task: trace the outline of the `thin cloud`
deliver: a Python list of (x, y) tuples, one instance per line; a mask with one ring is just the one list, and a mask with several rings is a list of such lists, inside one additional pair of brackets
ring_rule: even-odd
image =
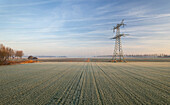
[[(152, 6), (150, 1), (146, 4), (147, 3), (130, 2), (132, 1), (124, 2), (118, 1), (114, 2), (96, 1), (88, 1), (88, 3), (74, 0), (74, 2), (67, 0), (61, 1), (57, 0), (43, 1), (39, 1), (39, 2), (31, 0), (29, 3), (23, 3), (13, 2), (14, 4), (5, 3), (0, 6), (2, 8), (0, 14), (1, 19), (0, 22), (0, 35), (2, 43), (9, 44), (16, 47), (23, 48), (29, 52), (28, 49), (43, 49), (42, 46), (37, 47), (39, 42), (41, 45), (50, 47), (47, 52), (53, 50), (53, 54), (58, 54), (56, 49), (59, 47), (64, 51), (68, 51), (67, 48), (72, 47), (76, 49), (80, 48), (82, 45), (84, 49), (88, 49), (91, 45), (92, 48), (99, 47), (104, 51), (99, 54), (105, 54), (105, 49), (104, 46), (109, 46), (110, 50), (106, 51), (112, 53), (114, 42), (115, 41), (108, 38), (113, 37), (113, 33), (112, 28), (123, 19), (125, 19), (125, 23), (128, 25), (123, 28), (121, 28), (121, 32), (131, 34), (123, 39), (123, 45), (125, 49), (133, 49), (133, 51), (136, 47), (138, 52), (141, 51), (139, 47), (142, 47), (142, 50), (147, 52), (148, 46), (153, 47), (159, 43), (163, 46), (168, 48), (170, 39), (169, 35), (170, 33), (169, 29), (170, 25), (170, 13), (163, 11), (158, 12), (155, 10), (161, 10), (159, 6), (156, 8)], [(91, 49), (92, 52), (95, 52), (95, 49)], [(56, 47), (57, 48), (52, 50), (52, 47)], [(27, 49), (24, 46), (27, 45)], [(162, 49), (159, 46), (158, 49)], [(73, 50), (70, 54), (73, 54)], [(133, 47), (127, 47), (129, 46), (134, 46)], [(164, 39), (166, 41), (163, 43)], [(36, 47), (33, 45), (37, 45)], [(32, 48), (28, 47), (32, 46)], [(56, 3), (56, 5), (53, 4)]]
[(56, 2), (58, 0), (49, 0), (47, 1), (43, 1), (37, 2), (33, 2), (20, 4), (13, 4), (1, 5), (0, 7), (19, 7), (32, 6), (44, 4)]

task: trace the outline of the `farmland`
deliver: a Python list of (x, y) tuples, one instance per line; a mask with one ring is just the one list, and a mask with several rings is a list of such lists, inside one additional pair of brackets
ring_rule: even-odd
[(98, 105), (105, 105), (118, 104), (116, 105), (126, 104), (130, 105), (131, 104), (170, 104), (170, 62), (136, 62), (122, 63), (100, 62), (42, 62), (44, 63), (25, 64), (6, 66), (0, 66), (0, 105), (11, 105), (18, 104), (16, 105), (37, 104), (55, 105), (70, 104), (75, 104)]

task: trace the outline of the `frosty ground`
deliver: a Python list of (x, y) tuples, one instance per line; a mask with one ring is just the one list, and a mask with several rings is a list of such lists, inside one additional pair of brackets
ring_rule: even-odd
[(60, 105), (65, 104), (73, 104), (100, 105), (108, 105), (115, 104), (119, 105), (124, 104), (170, 104), (170, 62), (136, 62), (122, 63), (100, 62), (44, 62), (46, 63), (23, 64), (18, 65), (2, 66), (0, 68), (0, 105), (10, 105), (15, 104), (19, 105), (34, 104), (49, 104), (53, 105), (56, 104)]

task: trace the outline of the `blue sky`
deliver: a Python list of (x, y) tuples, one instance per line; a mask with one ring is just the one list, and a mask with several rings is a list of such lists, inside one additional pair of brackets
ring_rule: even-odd
[(23, 50), (26, 55), (53, 55), (57, 56), (61, 55), (72, 56), (81, 56), (104, 55), (109, 55), (113, 53), (114, 44), (114, 40), (110, 40), (109, 38), (113, 37), (112, 28), (123, 19), (125, 19), (126, 27), (122, 28), (121, 32), (130, 34), (131, 35), (123, 38), (122, 37), (124, 53), (127, 54), (142, 54), (161, 53), (170, 54), (170, 0), (103, 0), (0, 0), (0, 42), (7, 46), (11, 47), (17, 50)]

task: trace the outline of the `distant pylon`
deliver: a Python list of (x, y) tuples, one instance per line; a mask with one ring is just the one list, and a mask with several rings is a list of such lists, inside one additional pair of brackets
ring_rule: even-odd
[(112, 61), (115, 62), (126, 62), (125, 58), (124, 58), (122, 46), (121, 39), (122, 36), (125, 36), (129, 34), (120, 34), (120, 27), (123, 26), (124, 27), (125, 26), (124, 22), (124, 18), (122, 21), (122, 22), (113, 28), (113, 32), (114, 34), (116, 29), (116, 36), (110, 39), (116, 39), (115, 42), (115, 48), (114, 49)]

